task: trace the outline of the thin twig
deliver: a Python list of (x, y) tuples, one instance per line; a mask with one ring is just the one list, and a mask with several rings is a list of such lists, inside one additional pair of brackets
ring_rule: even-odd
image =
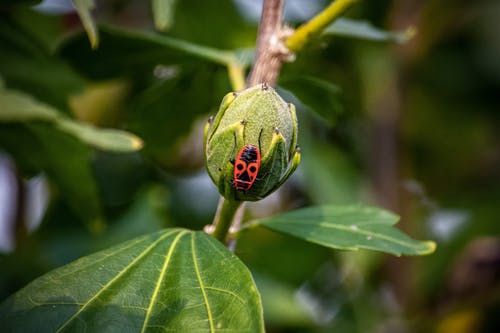
[(294, 33), (286, 39), (286, 47), (293, 52), (300, 51), (306, 43), (312, 37), (321, 33), (327, 26), (333, 22), (358, 0), (335, 0), (326, 8), (313, 18), (296, 29)]
[(247, 86), (252, 86), (261, 83), (266, 83), (271, 86), (275, 86), (281, 67), (281, 65), (284, 60), (284, 55), (288, 54), (287, 50), (281, 38), (282, 26), (282, 16), (284, 0), (264, 0), (258, 33), (256, 50), (255, 63), (247, 82)]

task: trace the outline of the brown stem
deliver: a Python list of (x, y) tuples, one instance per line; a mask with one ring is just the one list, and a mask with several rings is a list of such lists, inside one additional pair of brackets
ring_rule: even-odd
[(283, 42), (281, 34), (282, 28), (282, 16), (284, 0), (264, 0), (257, 38), (257, 43), (254, 67), (251, 72), (247, 81), (247, 86), (252, 86), (261, 83), (266, 83), (271, 86), (275, 86), (281, 68), (281, 64), (284, 60), (284, 56), (289, 53)]

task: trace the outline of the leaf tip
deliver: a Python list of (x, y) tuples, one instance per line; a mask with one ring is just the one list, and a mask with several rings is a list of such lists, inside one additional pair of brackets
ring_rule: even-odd
[(157, 30), (165, 32), (170, 29), (173, 24), (175, 5), (177, 0), (164, 1), (166, 0), (152, 0), (152, 8), (154, 23)]
[(397, 43), (401, 43), (402, 44), (407, 42), (411, 40), (417, 35), (418, 31), (416, 27), (414, 26), (409, 26), (405, 31), (397, 35), (396, 36), (395, 38)]
[(428, 255), (434, 253), (437, 247), (437, 246), (436, 242), (432, 241), (424, 241), (422, 242), (425, 247), (424, 251), (422, 251), (421, 255)]
[(130, 141), (131, 139), (131, 144), (132, 150), (136, 151), (142, 149), (144, 145), (144, 144), (143, 140), (138, 137), (134, 135), (135, 136), (131, 136)]
[(92, 49), (95, 50), (99, 47), (99, 37), (97, 31), (93, 33), (89, 33), (89, 38), (90, 44)]

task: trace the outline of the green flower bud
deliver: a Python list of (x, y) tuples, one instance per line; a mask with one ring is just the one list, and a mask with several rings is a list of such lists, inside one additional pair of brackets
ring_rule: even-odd
[[(282, 185), (295, 170), (300, 162), (300, 154), (297, 144), (297, 120), (294, 106), (283, 101), (274, 89), (264, 84), (260, 84), (236, 93), (229, 93), (223, 99), (219, 110), (215, 118), (210, 119), (205, 129), (204, 143), (206, 168), (211, 178), (220, 192), (226, 199), (235, 200), (255, 201), (264, 198)], [(251, 164), (258, 167), (250, 171), (250, 164), (238, 162), (238, 157), (245, 162), (256, 162)], [(260, 153), (260, 164), (256, 154), (247, 152), (256, 148)], [(238, 175), (235, 180), (235, 164), (238, 168)]]

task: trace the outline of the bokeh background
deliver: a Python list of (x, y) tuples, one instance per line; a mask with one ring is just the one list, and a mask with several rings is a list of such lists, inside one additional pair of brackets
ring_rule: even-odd
[[(260, 229), (244, 234), (235, 253), (251, 268), (262, 296), (268, 332), (430, 332), (447, 333), (500, 332), (500, 2), (492, 0), (473, 1), (451, 0), (359, 1), (345, 16), (370, 22), (375, 28), (402, 33), (412, 26), (417, 33), (406, 43), (366, 40), (326, 35), (313, 39), (292, 63), (285, 64), (277, 87), (284, 98), (298, 105), (302, 166), (280, 191), (259, 203), (248, 205), (247, 218), (259, 217), (307, 205), (364, 203), (384, 207), (401, 215), (400, 228), (417, 239), (433, 239), (439, 246), (433, 255), (415, 258), (398, 258), (366, 251), (352, 252), (333, 251)], [(0, 78), (5, 87), (26, 93), (72, 117), (100, 126), (125, 129), (145, 139), (144, 150), (134, 153), (112, 153), (94, 149), (43, 124), (0, 123), (0, 301), (43, 273), (80, 257), (138, 235), (172, 226), (200, 229), (211, 222), (219, 195), (204, 170), (201, 140), (205, 119), (216, 111), (221, 99), (231, 88), (225, 67), (177, 51), (156, 47), (129, 34), (106, 28), (100, 34), (100, 47), (93, 52), (70, 1), (0, 1)], [(254, 46), (261, 2), (249, 0), (183, 1), (176, 3), (171, 27), (164, 34), (200, 45), (227, 50), (239, 49), (244, 56)], [(98, 1), (94, 13), (98, 22), (135, 31), (155, 30), (149, 1)], [(296, 27), (330, 3), (318, 0), (287, 0), (285, 22)]]

